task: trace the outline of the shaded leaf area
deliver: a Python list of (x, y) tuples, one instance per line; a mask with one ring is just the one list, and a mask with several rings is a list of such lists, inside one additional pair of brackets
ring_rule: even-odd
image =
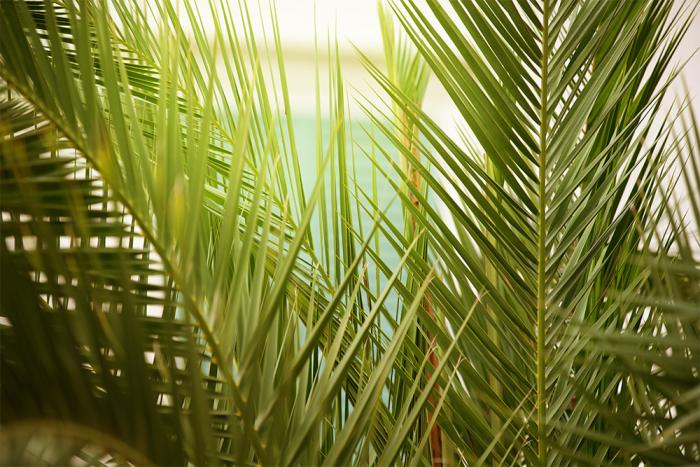
[[(672, 464), (697, 462), (700, 457), (700, 417), (698, 413), (700, 397), (700, 264), (697, 257), (700, 227), (700, 131), (692, 105), (679, 106), (678, 136), (675, 140), (674, 157), (669, 160), (669, 172), (658, 184), (659, 221), (652, 223), (642, 255), (630, 260), (644, 279), (644, 287), (616, 291), (613, 297), (624, 320), (621, 332), (611, 332), (610, 328), (590, 331), (592, 340), (602, 359), (619, 375), (620, 386), (613, 390), (616, 397), (604, 405), (598, 404), (603, 419), (627, 435), (629, 442), (623, 448), (650, 463)], [(684, 193), (683, 199), (679, 199), (675, 193)]]
[[(700, 356), (700, 318), (697, 305), (700, 299), (697, 286), (700, 272), (697, 262), (689, 262), (674, 255), (659, 254), (656, 250), (653, 255), (637, 260), (641, 263), (640, 274), (649, 278), (643, 292), (636, 290), (614, 294), (618, 316), (624, 323), (621, 330), (613, 332), (611, 328), (585, 331), (591, 341), (590, 358), (596, 358), (604, 371), (613, 376), (604, 391), (581, 386), (580, 390), (585, 406), (597, 410), (600, 425), (615, 431), (614, 438), (599, 431), (579, 432), (585, 438), (617, 447), (623, 457), (639, 459), (652, 464), (672, 465), (696, 463), (700, 453), (700, 421), (697, 414), (700, 401), (700, 374), (697, 367)], [(574, 409), (572, 416), (581, 418), (582, 414)]]
[(141, 454), (119, 440), (107, 436), (102, 432), (90, 429), (83, 425), (77, 425), (61, 421), (34, 420), (15, 424), (0, 433), (0, 461), (5, 465), (91, 465), (96, 466), (119, 465), (131, 465), (148, 466), (155, 465)]
[[(333, 119), (330, 141), (318, 151), (319, 168), (332, 164), (345, 185), (335, 186), (345, 208), (340, 218), (323, 210), (324, 195), (309, 193), (302, 205), (318, 203), (332, 225), (323, 234), (322, 244), (326, 249), (324, 267), (311, 267), (316, 262), (308, 233), (297, 225), (311, 220), (312, 209), (304, 210), (293, 220), (292, 204), (279, 206), (278, 199), (294, 200), (304, 187), (281, 178), (295, 172), (286, 168), (296, 166), (294, 151), (274, 119), (283, 119), (272, 107), (272, 99), (258, 63), (240, 59), (243, 54), (257, 54), (256, 46), (246, 35), (245, 52), (231, 23), (237, 18), (227, 7), (220, 12), (228, 29), (217, 31), (217, 38), (233, 51), (222, 55), (237, 98), (235, 107), (229, 107), (218, 70), (214, 68), (216, 50), (199, 31), (191, 45), (182, 31), (187, 18), (197, 19), (196, 7), (179, 16), (170, 2), (151, 4), (164, 19), (160, 34), (156, 34), (129, 2), (114, 3), (122, 23), (120, 30), (100, 6), (91, 2), (23, 2), (3, 5), (12, 39), (3, 42), (4, 75), (70, 138), (132, 214), (145, 235), (165, 263), (198, 325), (217, 343), (212, 352), (233, 365), (232, 348), (242, 360), (249, 334), (257, 324), (270, 326), (270, 320), (258, 321), (255, 313), (239, 313), (251, 304), (238, 293), (250, 285), (252, 264), (263, 264), (268, 271), (258, 279), (285, 270), (274, 288), (262, 286), (255, 292), (272, 303), (293, 295), (301, 321), (307, 321), (309, 307), (315, 320), (337, 294), (336, 307), (349, 300), (349, 292), (336, 288), (355, 259), (362, 239), (354, 233), (352, 216), (348, 211), (349, 183), (344, 152), (346, 144), (343, 90), (330, 98), (338, 117)], [(378, 283), (372, 290), (362, 283), (363, 299), (358, 299), (351, 319), (361, 322), (367, 314), (360, 304), (372, 302), (382, 291)], [(355, 399), (363, 363), (359, 357), (350, 368), (351, 377), (344, 389), (351, 402)], [(382, 423), (372, 435), (380, 446), (391, 423), (386, 408), (380, 407)], [(391, 339), (379, 327), (370, 334), (377, 355)], [(333, 338), (329, 331), (324, 329), (317, 352)], [(271, 215), (264, 244), (261, 248), (267, 207)], [(328, 314), (335, 327), (340, 325), (342, 313)], [(244, 356), (249, 366), (257, 354), (257, 346)], [(351, 340), (345, 335), (340, 348), (346, 349)], [(66, 86), (65, 94), (52, 92), (58, 86)], [(383, 305), (379, 311), (395, 324)], [(262, 299), (253, 297), (252, 306), (260, 306)], [(341, 81), (337, 62), (332, 71)], [(253, 426), (253, 414), (249, 413), (248, 428)], [(253, 335), (265, 336), (262, 326)]]
[[(0, 102), (2, 215), (2, 349), (2, 424), (8, 426), (25, 419), (64, 421), (118, 438), (155, 464), (183, 464), (187, 458), (206, 460), (210, 443), (230, 445), (218, 413), (231, 405), (205, 347), (198, 341), (191, 322), (183, 312), (178, 295), (161, 264), (121, 204), (115, 201), (109, 189), (65, 138), (25, 100), (3, 86), (4, 99)], [(70, 456), (78, 458), (91, 452), (77, 448)], [(216, 430), (220, 438), (206, 437)], [(88, 441), (89, 431), (84, 432), (82, 441)]]

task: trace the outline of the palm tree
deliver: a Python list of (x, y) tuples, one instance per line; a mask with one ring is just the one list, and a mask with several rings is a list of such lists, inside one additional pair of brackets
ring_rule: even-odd
[[(371, 144), (356, 147), (337, 46), (329, 41), (329, 93), (321, 93), (316, 62), (316, 154), (299, 153), (276, 14), (264, 19), (271, 35), (260, 44), (248, 4), (210, 3), (214, 31), (203, 30), (201, 4), (184, 1), (27, 0), (0, 3), (0, 121), (2, 238), (0, 459), (7, 464), (188, 464), (334, 465), (453, 464), (688, 464), (700, 461), (700, 395), (697, 236), (674, 197), (679, 176), (698, 217), (698, 129), (691, 109), (686, 126), (658, 109), (676, 70), (671, 66), (696, 4), (673, 9), (670, 0), (616, 2), (586, 1), (449, 2), (400, 0), (381, 10), (387, 69), (363, 57), (385, 100), (364, 100)], [(451, 137), (420, 108), (429, 74), (446, 90), (459, 113), (460, 139)], [(377, 199), (378, 182), (368, 188), (356, 180), (356, 161), (370, 160), (374, 179), (385, 180), (401, 203), (403, 214), (398, 220)], [(313, 158), (317, 170), (314, 185), (304, 184), (301, 165)]]
[[(454, 223), (454, 229), (418, 190), (413, 190), (425, 212), (416, 214), (430, 238), (433, 260), (442, 265), (444, 280), (433, 282), (428, 290), (442, 316), (433, 329), (441, 346), (457, 341), (460, 351), (451, 355), (457, 378), (449, 392), (440, 423), (464, 461), (538, 464), (632, 462), (687, 463), (697, 454), (697, 444), (665, 440), (666, 419), (677, 420), (667, 400), (650, 413), (640, 409), (639, 375), (625, 373), (590, 339), (597, 333), (627, 334), (647, 310), (641, 302), (635, 309), (612, 298), (617, 294), (641, 287), (644, 274), (630, 263), (656, 221), (655, 190), (670, 147), (664, 130), (654, 133), (649, 122), (659, 119), (659, 103), (669, 82), (664, 72), (688, 23), (683, 11), (673, 14), (670, 2), (518, 2), (517, 6), (487, 2), (451, 2), (450, 7), (428, 0), (428, 10), (406, 0), (395, 8), (398, 17), (458, 109), (464, 130), (463, 141), (455, 141), (370, 65), (373, 74), (421, 132), (425, 140), (420, 152), (428, 157), (432, 172), (395, 139), (395, 144), (420, 172), (431, 192), (443, 202)], [(460, 339), (454, 335), (472, 304), (479, 304)], [(392, 128), (375, 117), (375, 122), (389, 136)], [(650, 338), (660, 331), (655, 325), (644, 330)], [(697, 332), (697, 314), (690, 328)], [(417, 266), (427, 269), (430, 261)]]

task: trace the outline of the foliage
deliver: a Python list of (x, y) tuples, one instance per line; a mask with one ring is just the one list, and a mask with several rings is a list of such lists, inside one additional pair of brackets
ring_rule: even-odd
[[(387, 69), (363, 56), (368, 71), (387, 98), (363, 100), (372, 147), (355, 147), (337, 45), (328, 41), (330, 92), (321, 93), (317, 60), (315, 155), (298, 150), (276, 14), (263, 20), (271, 35), (259, 44), (249, 4), (114, 0), (0, 2), (0, 175), (2, 223), (0, 316), (2, 461), (7, 464), (260, 464), (264, 465), (523, 464), (689, 464), (700, 461), (700, 328), (697, 250), (700, 225), (700, 135), (693, 110), (666, 115), (658, 110), (675, 73), (672, 60), (696, 7), (663, 0), (618, 2), (590, 1), (447, 2), (402, 0), (380, 8)], [(458, 112), (459, 136), (448, 135), (421, 107), (430, 74), (445, 89)], [(392, 187), (404, 214), (396, 220), (377, 202), (378, 178)], [(372, 187), (356, 182), (356, 159), (372, 162)], [(300, 165), (313, 158), (317, 171), (313, 185), (304, 184)], [(205, 9), (214, 18), (213, 31), (205, 31), (200, 18)], [(689, 207), (675, 200), (685, 192)]]

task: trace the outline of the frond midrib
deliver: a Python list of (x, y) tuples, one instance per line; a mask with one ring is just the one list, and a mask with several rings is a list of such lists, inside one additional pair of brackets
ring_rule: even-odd
[(537, 348), (536, 352), (537, 360), (537, 421), (538, 461), (539, 465), (546, 465), (546, 432), (545, 428), (546, 418), (546, 402), (545, 393), (546, 389), (545, 372), (545, 342), (546, 284), (546, 239), (547, 235), (546, 226), (546, 173), (547, 161), (548, 95), (547, 83), (549, 38), (549, 0), (543, 0), (542, 40), (540, 106), (539, 148), (538, 161), (539, 165), (538, 210), (537, 282)]

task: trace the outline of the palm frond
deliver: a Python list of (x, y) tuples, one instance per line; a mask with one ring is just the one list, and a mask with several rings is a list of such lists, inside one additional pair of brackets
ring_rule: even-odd
[[(658, 0), (621, 2), (553, 0), (477, 1), (395, 0), (379, 8), (386, 67), (360, 55), (382, 92), (360, 103), (369, 118), (365, 138), (356, 138), (337, 38), (315, 48), (316, 140), (300, 143), (290, 97), (279, 18), (271, 5), (268, 17), (248, 2), (28, 0), (0, 4), (0, 184), (2, 292), (0, 296), (0, 460), (4, 463), (205, 465), (584, 464), (689, 464), (698, 462), (698, 239), (699, 133), (693, 111), (661, 113), (661, 102), (677, 71), (673, 58), (698, 3)], [(456, 135), (441, 126), (422, 109), (430, 75), (444, 89), (458, 113)], [(366, 163), (371, 165), (371, 186), (360, 181)], [(379, 201), (382, 183), (396, 203)], [(311, 185), (302, 175), (309, 163), (316, 175)], [(328, 75), (328, 90), (321, 90), (321, 73)]]
[[(428, 234), (432, 257), (443, 265), (444, 281), (430, 289), (440, 319), (433, 322), (440, 346), (447, 346), (479, 290), (486, 292), (461, 340), (458, 374), (445, 403), (452, 416), (442, 421), (466, 462), (535, 463), (634, 461), (636, 454), (624, 448), (629, 439), (611, 440), (612, 420), (598, 405), (581, 403), (581, 392), (612, 397), (611, 390), (624, 382), (595, 358), (588, 337), (571, 329), (620, 330), (622, 325), (610, 295), (613, 288), (642, 287), (637, 271), (628, 263), (644, 241), (636, 227), (654, 218), (654, 190), (671, 145), (666, 131), (650, 133), (650, 122), (659, 120), (658, 107), (670, 79), (664, 75), (679, 41), (688, 26), (688, 8), (673, 14), (670, 2), (519, 2), (512, 4), (485, 2), (418, 3), (406, 0), (393, 4), (398, 18), (460, 113), (464, 139), (454, 140), (414, 103), (409, 95), (366, 59), (369, 70), (393, 100), (394, 110), (369, 104), (367, 114), (396, 148), (419, 171), (429, 190), (446, 205), (455, 227), (450, 226), (422, 190), (410, 190), (419, 207), (411, 212)], [(422, 163), (386, 122), (402, 111), (423, 136), (419, 151), (429, 162)], [(383, 151), (393, 170), (386, 177), (410, 182), (390, 151)], [(623, 399), (614, 420), (627, 408)]]

